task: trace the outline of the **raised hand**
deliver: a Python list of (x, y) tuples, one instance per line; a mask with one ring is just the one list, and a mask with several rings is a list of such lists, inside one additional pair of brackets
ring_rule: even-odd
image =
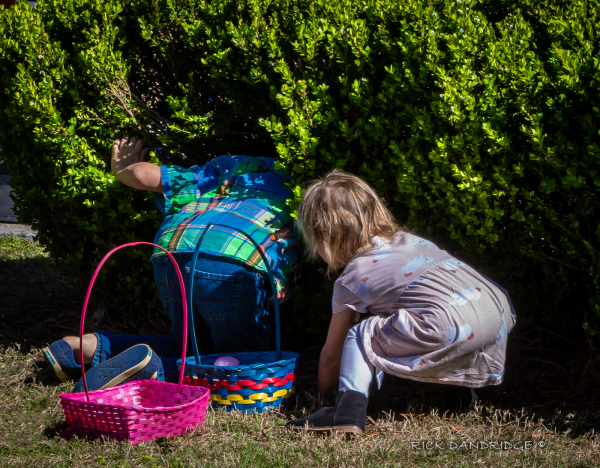
[(134, 136), (131, 137), (126, 135), (122, 138), (116, 138), (112, 147), (111, 169), (117, 181), (139, 190), (150, 190), (163, 193), (161, 177), (160, 167), (145, 161), (148, 159), (149, 149), (144, 147), (142, 140)]
[(122, 138), (115, 139), (112, 149), (112, 153), (111, 168), (116, 176), (115, 167), (122, 169), (132, 164), (145, 161), (147, 159), (149, 152), (149, 148), (144, 148), (142, 140), (134, 136), (131, 137), (127, 135)]

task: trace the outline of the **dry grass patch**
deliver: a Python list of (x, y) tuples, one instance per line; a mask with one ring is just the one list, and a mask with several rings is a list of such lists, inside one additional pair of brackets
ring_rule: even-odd
[[(480, 407), (470, 413), (441, 415), (435, 411), (423, 415), (416, 412), (371, 414), (365, 436), (349, 441), (340, 436), (327, 438), (308, 434), (288, 432), (283, 425), (293, 414), (247, 415), (209, 410), (203, 430), (174, 439), (165, 439), (135, 446), (110, 440), (62, 439), (59, 432), (66, 427), (58, 396), (63, 392), (70, 391), (73, 384), (48, 383), (51, 377), (44, 365), (41, 353), (36, 349), (26, 355), (14, 348), (0, 350), (0, 466), (88, 467), (94, 466), (135, 467), (182, 467), (195, 466), (236, 467), (277, 466), (286, 467), (333, 466), (337, 467), (390, 466), (596, 466), (600, 455), (600, 440), (594, 430), (574, 436), (578, 419), (597, 426), (600, 414), (557, 413), (545, 418), (526, 410), (514, 411)], [(293, 415), (303, 413), (300, 407)]]
[[(310, 395), (314, 388), (319, 348), (303, 349), (297, 377), (298, 401), (297, 410), (286, 414), (246, 415), (209, 410), (204, 429), (181, 437), (133, 446), (110, 440), (64, 439), (59, 435), (66, 426), (58, 395), (72, 390), (73, 383), (61, 384), (44, 362), (39, 348), (77, 329), (83, 293), (78, 281), (61, 275), (39, 245), (25, 240), (10, 238), (0, 240), (0, 467), (164, 467), (237, 467), (275, 466), (300, 468), (314, 466), (356, 467), (417, 466), (427, 467), (446, 466), (600, 466), (600, 432), (599, 391), (600, 360), (591, 342), (574, 343), (548, 336), (540, 330), (524, 334), (517, 343), (513, 335), (507, 368), (511, 369), (509, 381), (501, 387), (482, 390), (480, 396), (503, 409), (486, 405), (468, 413), (443, 412), (445, 387), (390, 378), (372, 398), (366, 435), (352, 440), (337, 437), (325, 438), (308, 434), (289, 433), (284, 427), (287, 420), (315, 410), (323, 403)], [(116, 331), (143, 334), (162, 332), (168, 328), (163, 318), (143, 307), (121, 310), (108, 305), (102, 326)], [(92, 318), (101, 302), (89, 310)]]

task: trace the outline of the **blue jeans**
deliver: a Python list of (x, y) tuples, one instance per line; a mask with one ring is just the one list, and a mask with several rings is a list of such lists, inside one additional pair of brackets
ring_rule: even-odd
[[(242, 264), (230, 261), (226, 258), (200, 254), (194, 272), (193, 315), (199, 354), (222, 353), (232, 353), (244, 351), (264, 351), (270, 348), (271, 325), (267, 305), (270, 294), (268, 284), (263, 275)], [(166, 312), (172, 322), (171, 334), (143, 336), (115, 334), (105, 330), (98, 331), (99, 342), (92, 366), (109, 359), (136, 344), (147, 343), (162, 360), (165, 381), (176, 382), (178, 377), (177, 360), (181, 358), (181, 348), (183, 336), (182, 296), (175, 268), (166, 256), (160, 256), (153, 260), (155, 281)], [(179, 265), (186, 284), (189, 273), (192, 253), (173, 254)], [(188, 337), (188, 355), (191, 354), (191, 344)]]

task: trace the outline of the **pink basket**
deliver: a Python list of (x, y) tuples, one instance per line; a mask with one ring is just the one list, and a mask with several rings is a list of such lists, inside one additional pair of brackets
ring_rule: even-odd
[[(202, 426), (209, 401), (209, 390), (203, 387), (183, 385), (184, 370), (181, 366), (178, 384), (149, 380), (139, 380), (102, 390), (88, 391), (84, 369), (82, 365), (82, 375), (85, 393), (70, 393), (59, 395), (69, 428), (65, 435), (107, 436), (121, 440), (130, 439), (131, 445), (161, 437), (173, 437), (178, 436)], [(80, 328), (80, 362), (84, 362), (82, 340), (86, 310), (93, 285), (100, 270), (108, 258), (116, 251), (125, 247), (143, 244), (156, 246), (165, 252), (176, 267), (182, 294), (184, 324), (183, 333), (182, 361), (185, 360), (188, 328), (187, 304), (183, 279), (177, 263), (170, 253), (156, 244), (145, 242), (134, 242), (116, 247), (106, 254), (96, 269), (88, 288), (82, 312)]]

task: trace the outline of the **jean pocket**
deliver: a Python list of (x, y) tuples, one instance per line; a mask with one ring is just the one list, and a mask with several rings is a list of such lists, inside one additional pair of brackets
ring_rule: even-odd
[(153, 265), (155, 282), (161, 299), (164, 305), (165, 305), (174, 300), (174, 297), (170, 288), (168, 278), (168, 267), (171, 262), (167, 256), (161, 256), (153, 259)]
[(243, 279), (243, 273), (225, 274), (214, 273), (197, 270), (194, 273), (193, 305), (195, 310), (199, 312), (204, 319), (209, 321), (230, 319), (236, 317)]

